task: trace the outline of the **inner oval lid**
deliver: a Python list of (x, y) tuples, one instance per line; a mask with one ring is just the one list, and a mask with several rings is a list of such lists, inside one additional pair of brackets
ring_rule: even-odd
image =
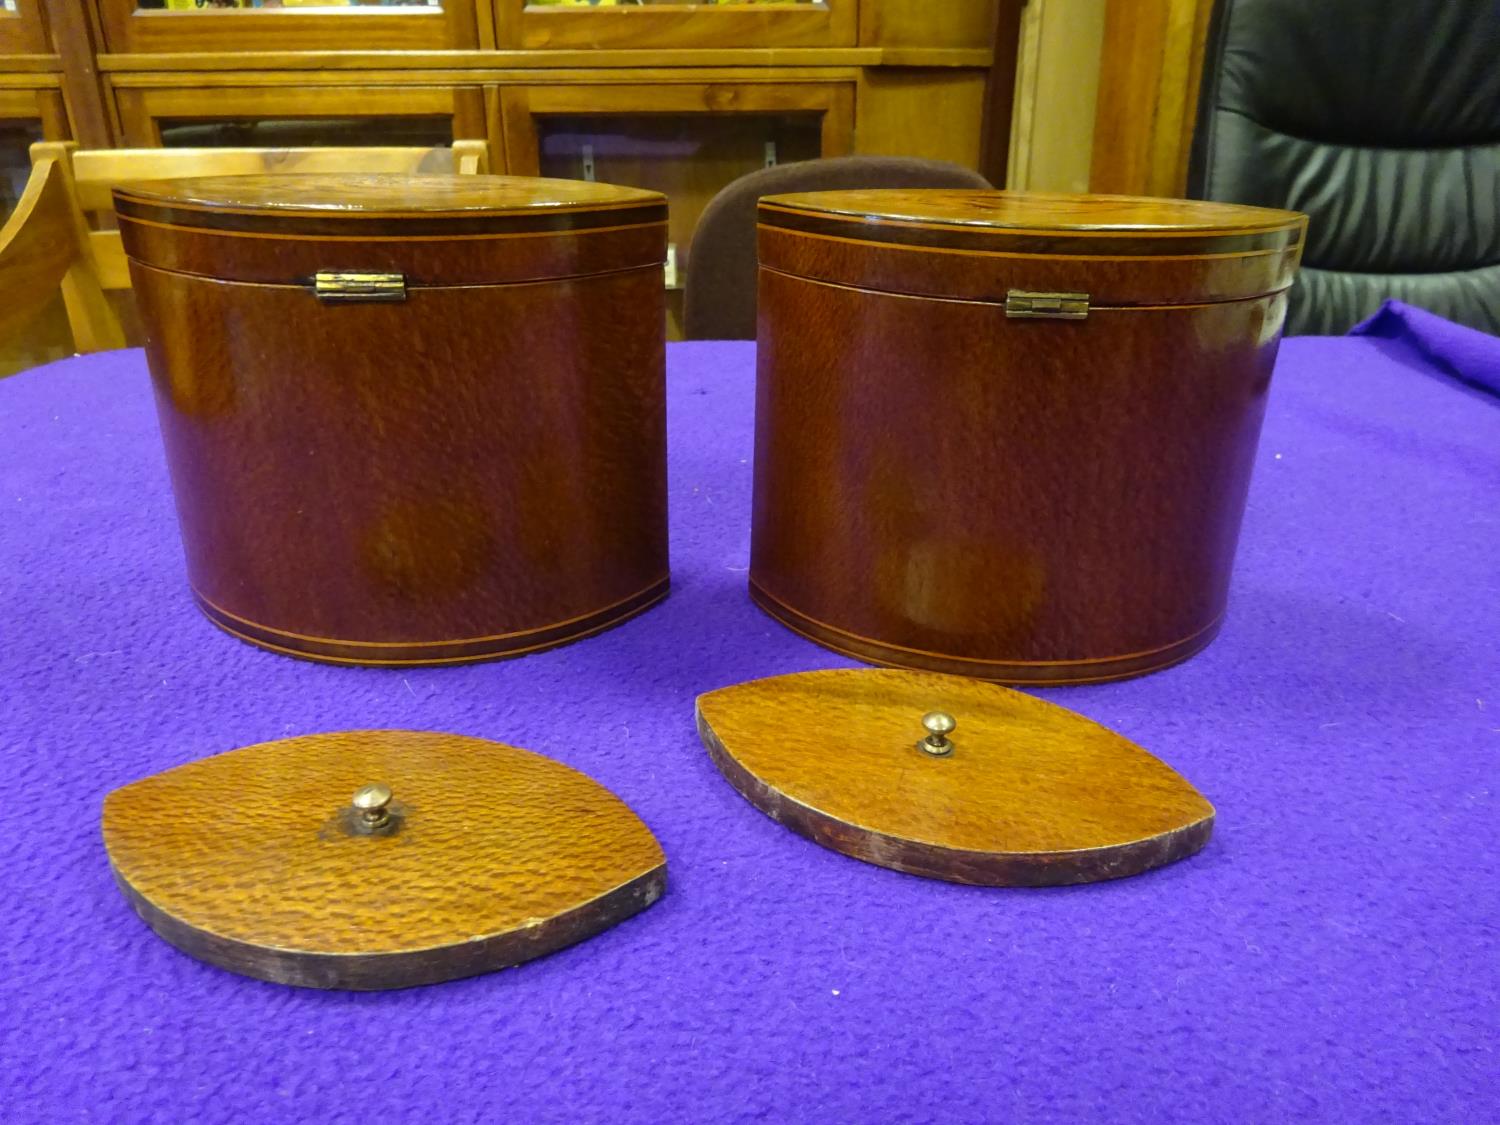
[[(1039, 886), (1089, 882), (1132, 875), (1192, 855), (1209, 841), (1215, 816), (1213, 806), (1174, 769), (1113, 731), (1061, 706), (995, 684), (934, 673), (881, 669), (834, 669), (778, 676), (725, 687), (697, 697), (696, 714), (700, 735), (719, 770), (750, 803), (782, 824), (833, 850), (881, 866), (933, 878), (980, 885)], [(956, 720), (946, 753), (923, 751), (923, 716), (939, 711)]]
[[(665, 858), (652, 833), (619, 798), (585, 775), (541, 755), (489, 740), (430, 732), (375, 730), (319, 734), (258, 744), (182, 765), (117, 789), (104, 802), (102, 829), (111, 867), (129, 902), (160, 936), (199, 959), (260, 979), (313, 987), (371, 989), (430, 983), (516, 964), (589, 937), (652, 904), (665, 888)], [(349, 830), (353, 794), (373, 782), (389, 786), (396, 825), (390, 834), (363, 835)]]

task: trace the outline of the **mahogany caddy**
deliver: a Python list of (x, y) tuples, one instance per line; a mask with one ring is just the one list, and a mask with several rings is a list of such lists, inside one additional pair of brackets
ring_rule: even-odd
[(759, 606), (795, 630), (831, 648), (869, 661), (1019, 683), (1089, 682), (1145, 673), (1183, 660), (1211, 641), (1220, 623), (1271, 372), (1307, 218), (1292, 212), (1206, 202), (992, 192), (867, 190), (771, 196), (760, 201), (759, 337), (751, 591)]
[(265, 647), (326, 661), (365, 664), (444, 663), (516, 654), (572, 640), (615, 624), (663, 598), (668, 590), (662, 265), (666, 246), (666, 204), (658, 193), (576, 181), (463, 176), (262, 175), (133, 184), (115, 190), (115, 205), (148, 338), (147, 347), (193, 592), (203, 612), (227, 631)]

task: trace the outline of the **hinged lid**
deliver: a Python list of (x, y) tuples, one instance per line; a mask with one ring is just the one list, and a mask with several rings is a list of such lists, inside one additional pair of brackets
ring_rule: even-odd
[(129, 902), (161, 937), (197, 958), (260, 979), (319, 988), (381, 989), (436, 982), (513, 965), (582, 940), (647, 907), (664, 892), (666, 859), (649, 829), (614, 795), (581, 773), (532, 752), (476, 738), (412, 731), (352, 731), (308, 736), (258, 744), (180, 766), (113, 791), (104, 802), (102, 829), (111, 866)]
[(933, 878), (984, 885), (1033, 886), (1082, 883), (1131, 875), (1192, 855), (1209, 841), (1215, 810), (1187, 781), (1144, 749), (1074, 712), (1008, 688), (960, 677), (897, 670), (843, 669), (778, 676), (709, 692), (696, 701), (699, 732), (717, 766), (744, 797), (774, 819), (825, 846), (871, 863)]
[(665, 259), (667, 207), (660, 193), (593, 182), (520, 177), (450, 175), (264, 174), (140, 182), (116, 187), (113, 196), (128, 254), (142, 264), (219, 279), (305, 285), (320, 271), (403, 274), (407, 287), (518, 282), (659, 266)]
[(1225, 203), (1115, 196), (934, 189), (868, 189), (765, 196), (760, 202), (760, 261), (764, 267), (807, 278), (892, 293), (1005, 303), (1010, 291), (1084, 296), (1090, 309), (1242, 299), (1279, 291), (1292, 284), (1307, 218), (1296, 212)]

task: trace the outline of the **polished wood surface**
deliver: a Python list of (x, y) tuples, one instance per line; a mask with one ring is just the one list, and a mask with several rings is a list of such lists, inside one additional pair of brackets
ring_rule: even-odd
[[(875, 221), (881, 229), (865, 231), (865, 238), (878, 239), (890, 226), (948, 226), (978, 235), (1041, 234), (1054, 238), (1076, 235), (1119, 236), (1116, 253), (1130, 253), (1136, 236), (1243, 234), (1247, 232), (1297, 230), (1306, 220), (1300, 213), (1232, 203), (1106, 195), (1073, 195), (1057, 193), (985, 192), (943, 189), (871, 189), (789, 194), (765, 198), (769, 220), (781, 219), (790, 227), (798, 214), (812, 212), (858, 223), (848, 234)], [(1004, 249), (975, 242), (975, 249)]]
[[(177, 228), (126, 218), (122, 226), (141, 310), (194, 594), (209, 617), (231, 633), (281, 651), (348, 664), (440, 663), (530, 652), (595, 632), (648, 607), (667, 592), (663, 306), (664, 222), (620, 223), (578, 231), (402, 235), (417, 215), (457, 225), (514, 220), (545, 207), (392, 214), (387, 202), (372, 201), (370, 236), (299, 238), (254, 231)], [(306, 284), (318, 268), (404, 272), (408, 286), (404, 301), (325, 305)], [(506, 285), (482, 268), (513, 257), (539, 272)], [(238, 212), (264, 225), (281, 223), (269, 209)], [(660, 202), (624, 192), (648, 217)], [(578, 184), (575, 197), (604, 198), (603, 189)], [(209, 224), (224, 218), (207, 206), (192, 216)], [(170, 211), (172, 199), (129, 197)], [(585, 244), (570, 257), (556, 248), (566, 242)], [(335, 221), (365, 228), (346, 210)], [(462, 197), (450, 184), (437, 202)], [(188, 184), (184, 198), (209, 194)]]
[[(1056, 249), (1070, 236), (1085, 246), (1110, 230), (1100, 223), (1052, 238), (1037, 224), (1039, 254), (1021, 255), (890, 247), (780, 228), (762, 242), (751, 593), (767, 612), (820, 643), (865, 660), (1015, 682), (1085, 682), (1138, 674), (1181, 661), (1210, 641), (1222, 619), (1238, 530), (1304, 220), (1289, 216), (1284, 227), (1250, 227), (1250, 237), (1290, 240), (1282, 249), (1150, 256), (1069, 255)], [(1084, 320), (1011, 319), (1004, 312), (1005, 289), (1052, 290), (1062, 282), (1097, 299)], [(835, 283), (792, 272), (831, 260), (843, 271)], [(944, 283), (945, 267), (961, 299), (911, 295)], [(1204, 228), (1185, 225), (1170, 232), (1192, 245)], [(1237, 235), (1224, 225), (1211, 232), (1233, 245)], [(1162, 233), (1124, 229), (1126, 241)]]
[[(974, 680), (928, 673), (839, 669), (778, 676), (712, 691), (697, 698), (698, 730), (715, 763), (742, 795), (778, 822), (835, 851), (899, 871), (962, 883), (1007, 886), (1051, 886), (1125, 877), (1193, 854), (1208, 842), (1215, 809), (1179, 774), (1135, 744), (1072, 711), (1021, 693)], [(948, 756), (934, 757), (916, 746), (927, 734), (921, 718), (937, 710), (956, 718)]]
[(885, 155), (950, 161), (970, 169), (980, 167), (988, 74), (986, 70), (918, 68), (868, 68), (862, 75), (856, 98), (856, 148), (860, 155)]
[(116, 206), (123, 198), (143, 212), (149, 205), (175, 213), (191, 210), (201, 213), (195, 225), (217, 226), (214, 216), (245, 212), (262, 216), (270, 227), (311, 211), (320, 217), (395, 219), (403, 223), (411, 217), (480, 216), (497, 219), (543, 217), (565, 212), (609, 213), (611, 223), (621, 209), (645, 208), (660, 211), (666, 202), (658, 193), (632, 188), (573, 180), (485, 176), (402, 175), (387, 173), (315, 173), (294, 166), (283, 172), (197, 176), (160, 181), (131, 182), (115, 189)]
[(1107, 0), (1089, 186), (1091, 191), (1136, 193), (1147, 195), (1179, 195), (1186, 189), (1187, 171), (1209, 21), (1215, 0)]
[(982, 47), (989, 45), (995, 25), (997, 7), (1009, 0), (945, 0), (937, 7), (929, 0), (859, 0), (859, 41), (863, 44), (880, 44), (890, 47)]
[[(665, 891), (665, 855), (650, 831), (623, 802), (590, 778), (546, 757), (500, 743), (448, 734), (406, 731), (348, 731), (267, 742), (195, 761), (112, 791), (103, 802), (102, 829), (110, 864), (127, 899), (159, 935), (187, 953), (232, 971), (275, 982), (317, 988), (382, 989), (432, 983), (515, 965), (589, 937), (650, 906)], [(374, 782), (390, 787), (397, 826), (393, 835), (358, 835), (347, 828), (351, 797)]]
[(819, 3), (776, 6), (713, 7), (690, 3), (642, 7), (567, 8), (532, 5), (525, 0), (493, 0), (497, 18), (497, 44), (502, 47), (521, 47), (544, 50), (577, 48), (792, 47), (834, 47), (855, 45), (859, 0), (823, 0)]
[(243, 181), (257, 178), (262, 190), (267, 191), (265, 176), (341, 174), (468, 175), (487, 172), (488, 148), (480, 141), (455, 141), (452, 146), (417, 146), (294, 148), (162, 148), (83, 150), (73, 153), (72, 161), (80, 206), (87, 211), (112, 209), (115, 186), (152, 181), (233, 176)]
[[(113, 190), (118, 186), (148, 179), (276, 173), (473, 173), (488, 170), (488, 148), (482, 141), (458, 141), (453, 146), (355, 147), (281, 149), (219, 148), (81, 150), (72, 142), (46, 142), (33, 146), (33, 164), (48, 158), (59, 164), (86, 252), (65, 286), (69, 322), (77, 351), (89, 352), (125, 346), (127, 338), (115, 308), (92, 295), (92, 287), (108, 292), (128, 290), (131, 284), (127, 257), (114, 211)], [(216, 262), (237, 260), (234, 253), (217, 244), (207, 249)], [(152, 234), (170, 247), (176, 244), (157, 227)], [(278, 263), (265, 280), (285, 280)], [(123, 295), (130, 321), (134, 319), (128, 293)]]

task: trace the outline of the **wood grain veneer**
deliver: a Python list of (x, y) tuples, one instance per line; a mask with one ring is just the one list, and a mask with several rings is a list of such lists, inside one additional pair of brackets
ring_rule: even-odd
[[(140, 308), (194, 595), (210, 619), (236, 635), (276, 650), (346, 664), (440, 663), (517, 654), (587, 635), (642, 610), (667, 593), (663, 310), (664, 204), (658, 194), (580, 183), (472, 177), (265, 177), (136, 184), (115, 193)], [(406, 277), (404, 301), (331, 305), (314, 296), (309, 283), (318, 269), (393, 271)]]
[[(1145, 750), (1077, 713), (1015, 691), (965, 678), (916, 672), (839, 669), (779, 676), (708, 692), (697, 699), (698, 731), (717, 767), (744, 797), (771, 818), (826, 847), (876, 865), (953, 882), (1008, 886), (1047, 886), (1125, 877), (1192, 855), (1208, 843), (1215, 810), (1185, 779)], [(951, 754), (936, 758), (918, 749), (924, 712), (944, 711), (957, 720)]]
[[(261, 743), (180, 766), (115, 790), (103, 802), (102, 832), (114, 875), (131, 906), (167, 941), (201, 960), (259, 979), (317, 988), (380, 989), (431, 983), (518, 964), (586, 938), (651, 905), (665, 889), (665, 857), (650, 831), (621, 800), (584, 775), (538, 754), (487, 740), (431, 732), (347, 731)], [(399, 824), (392, 835), (357, 835), (343, 827), (352, 796), (364, 784), (388, 784)]]
[[(768, 613), (822, 644), (865, 660), (1015, 682), (1083, 682), (1139, 674), (1182, 660), (1212, 640), (1222, 617), (1246, 490), (1305, 219), (1291, 212), (1183, 201), (931, 191), (869, 191), (770, 197), (761, 203), (761, 273), (751, 593)], [(1011, 290), (1087, 293), (1090, 307), (1084, 320), (1011, 319), (1003, 306)]]

